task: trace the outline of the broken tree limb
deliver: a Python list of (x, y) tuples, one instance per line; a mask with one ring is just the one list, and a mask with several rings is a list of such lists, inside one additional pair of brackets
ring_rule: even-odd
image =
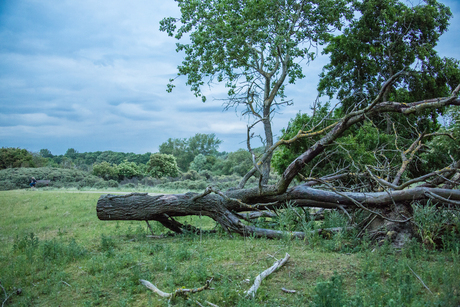
[(209, 289), (210, 284), (213, 279), (212, 277), (211, 279), (206, 281), (206, 283), (203, 287), (190, 289), (186, 289), (180, 288), (175, 291), (172, 293), (168, 293), (164, 292), (159, 289), (154, 285), (148, 281), (146, 280), (140, 279), (139, 281), (145, 286), (162, 297), (171, 299), (177, 296), (185, 296), (191, 293), (195, 293), (200, 292), (204, 290)]
[(289, 260), (290, 256), (287, 252), (285, 256), (285, 257), (275, 262), (274, 265), (257, 276), (252, 287), (247, 291), (244, 293), (246, 293), (246, 297), (250, 297), (254, 298), (255, 294), (259, 287), (263, 279), (270, 275), (272, 273), (276, 270), (281, 267)]
[[(274, 145), (272, 135), (268, 138), (266, 149), (257, 162), (263, 175), (263, 182), (258, 187), (243, 189), (244, 183), (249, 177), (245, 176), (237, 189), (221, 192), (208, 187), (202, 194), (190, 193), (170, 195), (151, 196), (139, 193), (122, 196), (106, 195), (99, 198), (97, 205), (97, 217), (102, 220), (155, 220), (177, 233), (188, 231), (187, 227), (174, 219), (176, 217), (193, 215), (210, 217), (229, 233), (237, 233), (242, 235), (279, 238), (286, 236), (286, 232), (262, 229), (246, 225), (238, 214), (242, 212), (284, 209), (289, 201), (293, 207), (315, 207), (336, 209), (340, 208), (350, 213), (355, 209), (362, 209), (384, 217), (394, 213), (404, 217), (403, 222), (408, 220), (396, 207), (410, 209), (411, 204), (437, 197), (437, 202), (456, 206), (460, 199), (460, 191), (452, 189), (458, 182), (458, 176), (452, 181), (452, 176), (457, 175), (460, 161), (456, 162), (455, 170), (445, 169), (401, 183), (402, 176), (391, 184), (389, 177), (382, 181), (376, 180), (380, 184), (387, 187), (387, 191), (371, 193), (372, 188), (362, 189), (358, 186), (347, 187), (346, 191), (361, 191), (359, 192), (338, 192), (322, 190), (321, 186), (316, 189), (309, 187), (310, 182), (292, 188), (291, 184), (304, 168), (325, 152), (352, 126), (382, 114), (391, 113), (406, 115), (429, 109), (435, 109), (451, 105), (460, 105), (459, 93), (460, 85), (456, 87), (449, 97), (443, 97), (409, 103), (402, 103), (390, 101), (381, 102), (386, 91), (397, 78), (406, 72), (401, 71), (388, 79), (382, 87), (379, 93), (367, 107), (349, 113), (327, 127), (317, 131), (299, 132), (295, 138), (315, 137), (314, 144), (292, 161), (282, 174), (279, 182), (271, 186), (267, 182), (272, 154), (277, 147), (295, 140), (281, 140)], [(264, 118), (264, 124), (271, 135), (270, 120)], [(418, 187), (405, 189), (408, 184), (421, 183)], [(335, 174), (323, 178), (322, 185), (330, 179)], [(255, 175), (256, 168), (247, 175)], [(414, 150), (418, 146), (418, 142), (414, 142)], [(372, 179), (377, 178), (369, 172)], [(406, 168), (400, 168), (402, 174)], [(438, 184), (445, 184), (441, 189)], [(358, 174), (364, 170), (356, 170)], [(432, 182), (425, 182), (430, 178)]]
[(283, 287), (283, 288), (280, 289), (283, 291), (283, 292), (292, 294), (296, 293), (296, 290), (293, 290), (287, 289)]
[(145, 286), (149, 289), (156, 293), (162, 297), (166, 298), (170, 298), (172, 297), (172, 293), (167, 293), (160, 290), (154, 285), (151, 283), (149, 281), (140, 279), (139, 281)]
[(302, 185), (295, 187), (280, 195), (259, 195), (259, 189), (229, 190), (225, 194), (221, 192), (206, 194), (191, 193), (153, 196), (144, 194), (116, 195), (102, 195), (99, 199), (97, 205), (97, 215), (100, 220), (154, 220), (159, 222), (164, 226), (177, 233), (196, 231), (193, 226), (181, 224), (173, 217), (194, 215), (210, 217), (218, 223), (229, 233), (237, 233), (244, 236), (250, 236), (274, 238), (284, 238), (288, 235), (294, 237), (301, 238), (305, 237), (305, 233), (295, 233), (257, 228), (253, 226), (245, 225), (236, 213), (241, 212), (256, 211), (260, 208), (269, 210), (282, 209), (287, 202), (291, 202), (293, 207), (307, 207), (338, 208), (343, 207), (347, 209), (364, 207), (368, 209), (373, 208), (378, 209), (391, 206), (395, 203), (410, 203), (414, 201), (430, 199), (429, 191), (442, 198), (438, 202), (452, 205), (453, 201), (460, 201), (460, 190), (420, 187), (409, 189), (369, 193), (328, 191), (316, 189)]

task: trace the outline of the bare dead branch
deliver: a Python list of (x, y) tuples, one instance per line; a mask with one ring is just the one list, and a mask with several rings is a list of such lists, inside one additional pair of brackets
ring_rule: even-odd
[(407, 266), (410, 270), (422, 284), (432, 295), (434, 295), (432, 291), (428, 288), (421, 278), (412, 270), (408, 264), (406, 264)]
[(296, 293), (296, 290), (290, 290), (283, 287), (283, 288), (280, 289), (283, 291), (283, 292), (292, 294)]
[(0, 286), (2, 289), (4, 293), (5, 297), (4, 301), (2, 303), (2, 307), (4, 306), (6, 302), (14, 293), (15, 292), (13, 292), (8, 295), (5, 289), (1, 283), (0, 281)]
[(244, 293), (246, 293), (246, 297), (250, 297), (254, 298), (257, 291), (263, 279), (265, 278), (276, 270), (281, 267), (289, 260), (290, 256), (287, 252), (285, 256), (285, 257), (275, 262), (273, 266), (264, 271), (256, 277), (256, 278), (253, 285), (249, 290)]
[(203, 291), (209, 289), (210, 285), (211, 281), (212, 283), (213, 278), (209, 279), (211, 280), (207, 280), (205, 285), (199, 288), (187, 289), (183, 288), (179, 288), (173, 292), (172, 293), (168, 293), (164, 292), (159, 289), (154, 285), (148, 281), (146, 280), (140, 279), (139, 281), (145, 286), (162, 297), (171, 299), (175, 297), (180, 296), (186, 297), (189, 294), (191, 294)]
[(428, 191), (425, 193), (431, 198), (435, 200), (440, 201), (444, 203), (451, 204), (456, 206), (460, 206), (460, 201), (451, 200), (438, 195), (432, 192)]

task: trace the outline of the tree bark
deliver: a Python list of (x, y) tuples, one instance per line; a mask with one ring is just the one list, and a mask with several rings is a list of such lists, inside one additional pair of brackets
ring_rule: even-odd
[[(247, 212), (268, 209), (283, 209), (288, 201), (294, 206), (299, 207), (346, 208), (350, 209), (364, 207), (375, 210), (382, 210), (387, 209), (396, 204), (408, 205), (414, 201), (428, 200), (431, 193), (451, 201), (447, 204), (452, 205), (452, 201), (460, 201), (460, 190), (455, 190), (423, 187), (404, 190), (372, 193), (360, 193), (344, 192), (339, 193), (315, 189), (305, 186), (298, 186), (281, 195), (271, 196), (261, 196), (249, 199), (244, 203), (233, 197), (242, 194), (247, 194), (243, 191), (229, 191), (225, 194), (209, 194), (201, 196), (197, 193), (192, 193), (152, 196), (145, 193), (136, 193), (125, 195), (102, 195), (97, 202), (97, 215), (100, 220), (155, 220), (177, 233), (189, 230), (186, 226), (176, 221), (174, 217), (191, 215), (208, 216), (217, 222), (228, 232), (234, 232), (244, 236), (253, 235), (260, 237), (277, 238), (287, 235), (302, 238), (306, 235), (300, 232), (287, 232), (259, 228), (246, 225), (242, 222), (236, 212)], [(407, 216), (401, 215), (399, 219), (404, 220)]]
[[(234, 232), (245, 236), (250, 235), (275, 238), (287, 235), (301, 237), (306, 234), (262, 229), (247, 225), (241, 221), (242, 216), (237, 213), (271, 209), (283, 209), (289, 201), (291, 207), (316, 207), (338, 209), (348, 214), (347, 210), (357, 208), (368, 211), (373, 215), (392, 223), (407, 222), (411, 204), (416, 201), (425, 201), (432, 198), (436, 203), (452, 206), (460, 206), (460, 191), (447, 188), (458, 183), (451, 180), (458, 172), (458, 160), (452, 167), (451, 174), (444, 172), (441, 180), (435, 178), (430, 182), (431, 186), (421, 186), (409, 189), (387, 189), (386, 191), (373, 193), (341, 192), (332, 186), (328, 186), (329, 191), (310, 187), (311, 182), (289, 189), (291, 182), (307, 164), (320, 154), (352, 126), (378, 114), (392, 112), (407, 115), (428, 108), (439, 108), (449, 105), (460, 105), (459, 93), (460, 85), (456, 87), (451, 96), (410, 103), (386, 102), (379, 102), (387, 89), (403, 72), (399, 72), (390, 78), (383, 86), (378, 96), (365, 108), (348, 114), (334, 124), (329, 126), (330, 130), (326, 133), (326, 129), (322, 131), (326, 134), (290, 164), (284, 172), (281, 179), (276, 185), (270, 186), (263, 184), (255, 188), (230, 190), (224, 193), (209, 187), (202, 194), (192, 193), (154, 196), (136, 193), (124, 196), (104, 195), (99, 198), (97, 205), (97, 214), (100, 220), (155, 220), (177, 233), (190, 231), (190, 227), (177, 222), (173, 217), (191, 215), (203, 215), (212, 218), (230, 233)], [(278, 145), (284, 143), (280, 141), (269, 147), (258, 163), (269, 165), (271, 155)], [(415, 182), (420, 183), (442, 173), (434, 172)], [(300, 131), (295, 138), (309, 137), (313, 134)], [(372, 175), (369, 170), (369, 175), (379, 184), (382, 180)], [(437, 184), (445, 183), (447, 179), (449, 183), (438, 189)], [(327, 185), (327, 180), (323, 179), (318, 181)]]

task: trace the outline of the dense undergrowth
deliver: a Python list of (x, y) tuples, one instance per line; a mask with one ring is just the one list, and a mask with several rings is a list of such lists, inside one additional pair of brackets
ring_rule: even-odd
[[(156, 178), (150, 177), (125, 179), (120, 181), (112, 180), (105, 180), (88, 172), (76, 169), (69, 169), (45, 167), (38, 168), (11, 168), (0, 170), (0, 191), (30, 188), (29, 184), (33, 176), (38, 180), (51, 180), (47, 188), (38, 184), (37, 188), (58, 189), (62, 188), (67, 189), (71, 188), (82, 189), (115, 189), (113, 188), (128, 189), (147, 190), (153, 188), (163, 190), (182, 190), (193, 191), (202, 190), (211, 185), (218, 189), (225, 190), (237, 186), (242, 177), (236, 174), (230, 175), (213, 175), (207, 172), (199, 173), (195, 171), (189, 171), (176, 178)], [(255, 177), (251, 177), (246, 186), (249, 187), (257, 186), (258, 181)], [(276, 178), (274, 174), (271, 179), (272, 183)]]
[[(0, 205), (3, 213), (0, 218), (0, 281), (5, 290), (0, 297), (6, 306), (168, 306), (168, 301), (141, 285), (139, 279), (148, 280), (164, 291), (171, 292), (180, 287), (190, 288), (203, 286), (207, 280), (213, 277), (212, 285), (214, 289), (194, 294), (190, 298), (203, 303), (208, 301), (221, 306), (457, 306), (460, 302), (460, 239), (457, 232), (441, 233), (442, 244), (434, 248), (415, 237), (402, 249), (394, 249), (388, 241), (373, 243), (366, 235), (359, 239), (353, 231), (322, 236), (314, 234), (304, 240), (271, 240), (237, 237), (231, 238), (210, 219), (203, 217), (184, 217), (180, 222), (192, 224), (205, 230), (216, 229), (215, 233), (184, 234), (180, 236), (168, 235), (168, 231), (159, 224), (151, 223), (156, 235), (164, 234), (162, 238), (150, 238), (146, 223), (133, 221), (107, 222), (97, 220), (95, 209), (98, 193), (68, 193), (28, 189), (30, 190), (0, 192)], [(252, 285), (255, 277), (287, 253), (292, 256), (287, 264), (264, 280), (254, 300), (245, 299), (244, 293)], [(304, 222), (302, 228), (343, 226), (344, 219), (336, 212), (329, 212), (323, 222)], [(287, 207), (276, 221), (279, 229), (294, 229), (299, 223)], [(195, 301), (177, 298), (169, 304), (177, 306), (197, 306)], [(281, 292), (282, 287), (295, 290), (295, 295)], [(274, 222), (260, 219), (259, 224)], [(425, 212), (425, 220), (431, 216)]]

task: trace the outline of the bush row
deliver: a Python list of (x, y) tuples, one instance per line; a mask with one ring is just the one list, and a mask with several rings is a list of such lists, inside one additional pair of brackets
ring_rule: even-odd
[(112, 180), (108, 181), (104, 181), (103, 179), (84, 171), (73, 169), (52, 168), (48, 167), (43, 167), (41, 168), (11, 168), (0, 170), (0, 190), (6, 190), (28, 188), (32, 177), (34, 177), (38, 180), (50, 180), (49, 187), (62, 188), (62, 187), (71, 188), (93, 187), (102, 188), (114, 186), (118, 186), (118, 182)]
[[(126, 178), (120, 182), (113, 180), (105, 180), (82, 170), (45, 167), (40, 168), (12, 168), (0, 170), (0, 190), (8, 190), (28, 188), (32, 177), (34, 177), (38, 180), (50, 180), (49, 187), (58, 188), (83, 188), (83, 187), (100, 189), (107, 188), (116, 188), (120, 186), (127, 188), (155, 187), (160, 189), (173, 190), (181, 189), (190, 190), (203, 190), (208, 186), (212, 186), (221, 190), (226, 190), (237, 186), (242, 177), (237, 174), (227, 176), (223, 175), (213, 175), (208, 171), (197, 172), (193, 170), (183, 174), (179, 177), (171, 178), (155, 178), (151, 177), (137, 178)], [(258, 178), (252, 177), (247, 182), (246, 187), (253, 187), (258, 185)], [(274, 175), (271, 179), (271, 183), (278, 179)]]

